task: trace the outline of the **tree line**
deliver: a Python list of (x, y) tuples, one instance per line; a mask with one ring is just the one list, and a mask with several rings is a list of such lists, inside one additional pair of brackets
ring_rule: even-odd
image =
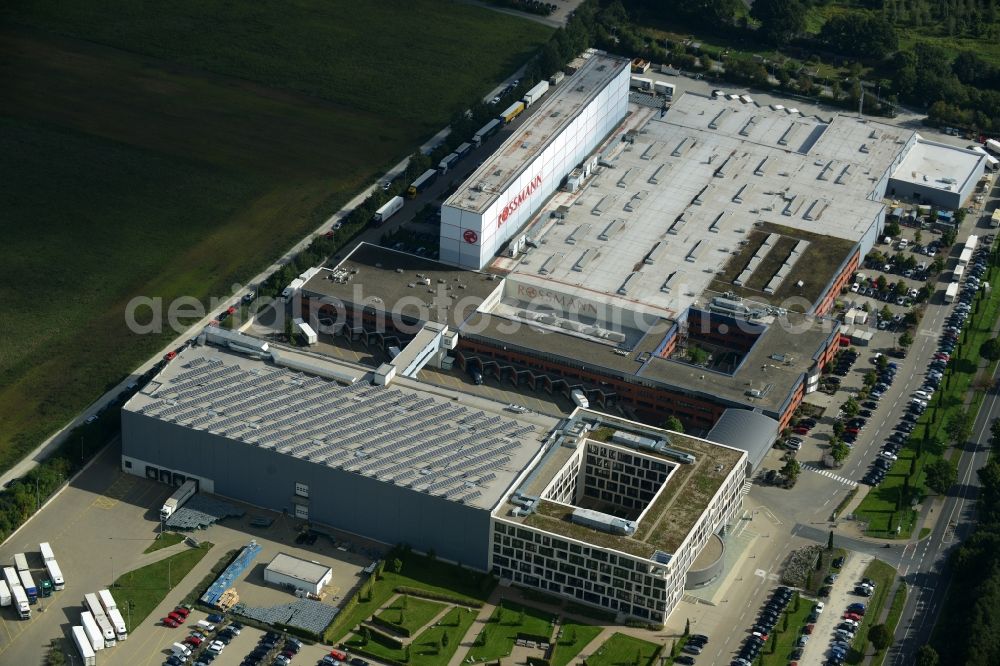
[[(689, 29), (697, 34), (715, 34), (757, 50), (772, 48), (806, 59), (806, 64), (822, 62), (858, 65), (845, 80), (826, 81), (837, 101), (855, 105), (863, 94), (870, 97), (873, 110), (877, 105), (876, 97), (884, 99), (888, 108), (900, 102), (926, 110), (931, 123), (954, 125), (989, 133), (1000, 133), (1000, 68), (973, 49), (949, 50), (921, 37), (976, 39), (985, 46), (1000, 42), (1000, 4), (995, 0), (858, 0), (849, 3), (842, 0), (756, 0), (749, 10), (738, 0), (624, 0), (624, 5), (616, 0), (606, 7), (603, 14), (632, 14), (636, 25), (616, 28), (615, 45), (654, 56), (666, 56), (679, 67), (692, 68), (698, 60), (708, 70), (712, 61), (724, 57), (725, 78), (770, 89), (777, 78), (779, 88), (815, 96), (815, 82), (802, 69), (810, 69), (790, 59), (769, 73), (760, 61), (745, 57), (651, 41), (638, 26), (647, 22), (677, 30)], [(835, 6), (817, 32), (808, 28), (809, 11), (826, 5)], [(861, 72), (865, 67), (864, 81), (871, 88), (867, 94), (862, 91)]]
[(1000, 452), (1000, 418), (992, 422), (990, 443), (994, 453), (989, 462), (976, 472), (982, 486), (976, 505), (979, 519), (974, 531), (954, 552), (948, 564), (952, 578), (948, 595), (931, 643), (918, 653), (917, 663), (926, 666), (941, 663), (965, 664), (969, 666), (986, 666), (1000, 663), (1000, 615), (995, 610), (1000, 607), (1000, 461), (995, 455)]

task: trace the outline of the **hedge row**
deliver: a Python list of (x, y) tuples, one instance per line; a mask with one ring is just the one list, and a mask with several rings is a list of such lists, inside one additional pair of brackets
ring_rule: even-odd
[(374, 653), (355, 645), (348, 645), (342, 642), (339, 648), (352, 654), (375, 660), (378, 663), (385, 664), (388, 666), (409, 666), (404, 662), (387, 657), (383, 655)]
[(484, 603), (467, 598), (430, 591), (418, 588), (414, 588), (406, 586), (396, 586), (395, 592), (421, 598), (475, 608), (482, 608)]

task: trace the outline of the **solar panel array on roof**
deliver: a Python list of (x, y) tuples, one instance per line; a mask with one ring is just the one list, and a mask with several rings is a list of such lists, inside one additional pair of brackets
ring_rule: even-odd
[(215, 358), (193, 360), (177, 375), (160, 385), (141, 412), (186, 427), (207, 431), (265, 449), (459, 501), (470, 501), (477, 488), (486, 488), (512, 460), (511, 455), (536, 428), (501, 416), (461, 406), (442, 398), (399, 389), (360, 383), (345, 386), (326, 379), (277, 368), (250, 369)]

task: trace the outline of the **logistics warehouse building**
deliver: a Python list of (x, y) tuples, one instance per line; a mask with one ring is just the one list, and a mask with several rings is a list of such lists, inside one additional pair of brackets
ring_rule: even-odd
[[(444, 558), (629, 617), (662, 623), (681, 597), (693, 562), (739, 511), (748, 471), (746, 452), (588, 410), (560, 420), (534, 413), (513, 415), (491, 401), (397, 378), (387, 386), (375, 385), (362, 368), (309, 357), (310, 372), (297, 372), (284, 363), (304, 368), (303, 353), (272, 347), (269, 359), (248, 341), (237, 351), (199, 344), (183, 351), (123, 407), (123, 471), (148, 478), (195, 478), (200, 489), (391, 544), (404, 542)], [(282, 582), (319, 589), (328, 573), (324, 566), (290, 566), (278, 558), (271, 564)]]
[(516, 130), (492, 156), (485, 161), (443, 205), (440, 235), (440, 257), (442, 262), (473, 269), (483, 268), (533, 215), (550, 195), (561, 185), (562, 181), (625, 117), (628, 102), (629, 60), (595, 52), (578, 71), (561, 85), (559, 92), (545, 100), (535, 114)]

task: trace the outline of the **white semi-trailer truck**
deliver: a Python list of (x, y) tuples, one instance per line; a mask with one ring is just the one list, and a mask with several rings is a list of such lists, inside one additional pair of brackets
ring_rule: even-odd
[(166, 501), (161, 510), (160, 514), (161, 520), (165, 520), (180, 508), (197, 492), (197, 483), (193, 480), (189, 480), (184, 482)]

